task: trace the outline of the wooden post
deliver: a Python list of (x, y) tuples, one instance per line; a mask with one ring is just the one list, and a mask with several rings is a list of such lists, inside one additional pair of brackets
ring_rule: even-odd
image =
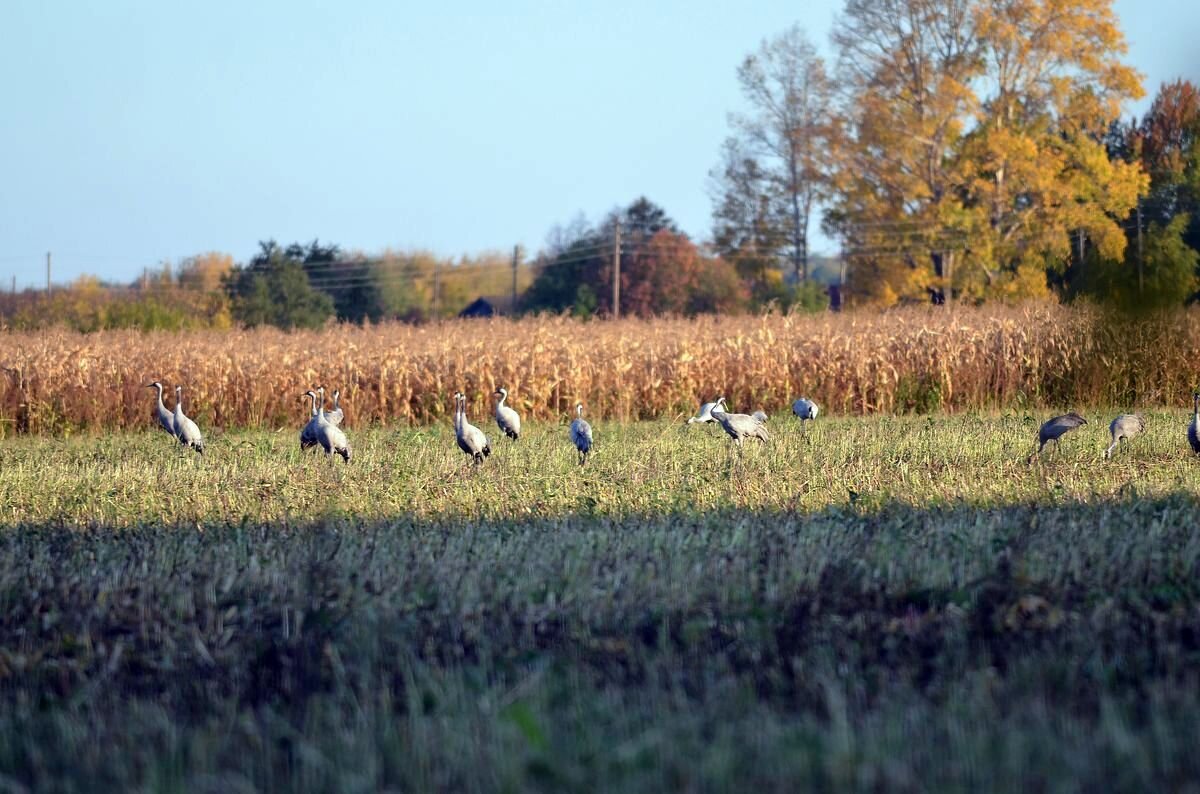
[(520, 258), (520, 245), (515, 245), (513, 250), (512, 263), (511, 310), (511, 314), (515, 315), (517, 308), (518, 280), (518, 269)]
[(51, 290), (51, 266), (52, 259), (51, 252), (46, 252), (46, 290), (48, 294)]
[(614, 223), (615, 234), (614, 239), (612, 297), (612, 315), (613, 319), (619, 319), (620, 313), (620, 267), (621, 245), (621, 228), (620, 221), (618, 220)]
[(1142, 295), (1144, 287), (1143, 243), (1142, 228), (1142, 216), (1139, 197), (1137, 204), (1137, 251), (1139, 297)]

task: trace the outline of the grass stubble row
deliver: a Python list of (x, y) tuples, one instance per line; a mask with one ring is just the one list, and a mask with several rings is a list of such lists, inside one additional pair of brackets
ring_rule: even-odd
[(530, 419), (560, 419), (581, 399), (592, 417), (629, 420), (677, 416), (694, 409), (698, 399), (724, 394), (734, 409), (782, 411), (800, 394), (815, 398), (827, 413), (856, 414), (1040, 407), (1182, 406), (1195, 386), (1195, 362), (1200, 360), (1200, 335), (1192, 334), (1200, 309), (1152, 320), (1114, 322), (1092, 308), (1030, 304), (1016, 307), (916, 307), (885, 312), (583, 322), (563, 317), (453, 321), (424, 325), (333, 326), (323, 330), (286, 333), (271, 329), (181, 332), (112, 331), (85, 335), (66, 331), (6, 333), (0, 359), (0, 432), (57, 433), (80, 430), (146, 427), (152, 394), (143, 386), (152, 380), (185, 385), (185, 410), (207, 427), (286, 427), (304, 416), (299, 393), (318, 384), (342, 388), (349, 424), (421, 425), (445, 419), (451, 412), (451, 394), (460, 389), (469, 395), (472, 416), (490, 410), (493, 389), (506, 386), (513, 406)]

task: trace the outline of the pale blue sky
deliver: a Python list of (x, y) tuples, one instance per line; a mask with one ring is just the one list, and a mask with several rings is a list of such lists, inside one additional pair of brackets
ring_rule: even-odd
[[(53, 251), (56, 283), (86, 272), (130, 280), (145, 267), (214, 249), (245, 260), (260, 239), (329, 241), (361, 250), (422, 247), (447, 255), (542, 245), (550, 228), (583, 213), (591, 219), (642, 194), (664, 207), (693, 237), (707, 238), (711, 210), (705, 182), (727, 131), (726, 114), (740, 106), (734, 71), (741, 58), (763, 39), (798, 21), (823, 49), (840, 0), (709, 2), (545, 2), (518, 0), (503, 3), (323, 2), (296, 0), (196, 3), (6, 0), (0, 7), (0, 178), (0, 286), (43, 283), (45, 251)], [(1177, 76), (1200, 77), (1195, 33), (1200, 29), (1200, 2), (1193, 0), (1117, 0), (1131, 48), (1129, 61), (1147, 75), (1147, 90)]]

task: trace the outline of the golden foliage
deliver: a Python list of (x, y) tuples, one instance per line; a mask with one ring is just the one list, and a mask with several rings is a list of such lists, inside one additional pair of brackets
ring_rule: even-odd
[(1012, 307), (913, 307), (878, 313), (636, 320), (585, 322), (560, 317), (455, 321), (416, 326), (397, 323), (286, 333), (277, 330), (154, 332), (13, 332), (4, 335), (0, 389), (0, 426), (7, 432), (61, 432), (74, 428), (138, 428), (151, 426), (152, 392), (144, 386), (152, 380), (185, 385), (185, 410), (204, 426), (298, 426), (306, 412), (298, 395), (316, 384), (342, 388), (348, 423), (420, 424), (450, 417), (452, 393), (461, 389), (469, 395), (471, 416), (490, 415), (494, 388), (507, 386), (511, 404), (530, 420), (564, 418), (578, 399), (586, 403), (589, 416), (625, 419), (686, 415), (701, 401), (723, 393), (734, 408), (785, 411), (796, 396), (809, 395), (831, 413), (955, 410), (1027, 405), (1174, 404), (1191, 393), (1192, 362), (1200, 358), (1200, 337), (1186, 332), (1197, 312), (1114, 329), (1094, 310), (1035, 303)]

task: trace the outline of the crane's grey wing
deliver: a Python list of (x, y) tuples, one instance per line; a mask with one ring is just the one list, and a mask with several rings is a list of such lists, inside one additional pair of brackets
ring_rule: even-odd
[(507, 406), (501, 406), (496, 413), (496, 417), (497, 425), (505, 435), (515, 439), (519, 436), (521, 424), (519, 415), (512, 409)]
[(590, 451), (593, 441), (592, 430), (590, 424), (581, 418), (577, 418), (572, 423), (570, 427), (570, 432), (571, 440), (578, 450), (585, 452)]
[(326, 420), (331, 426), (338, 427), (342, 423), (344, 416), (344, 411), (340, 407), (332, 411), (326, 413)]

